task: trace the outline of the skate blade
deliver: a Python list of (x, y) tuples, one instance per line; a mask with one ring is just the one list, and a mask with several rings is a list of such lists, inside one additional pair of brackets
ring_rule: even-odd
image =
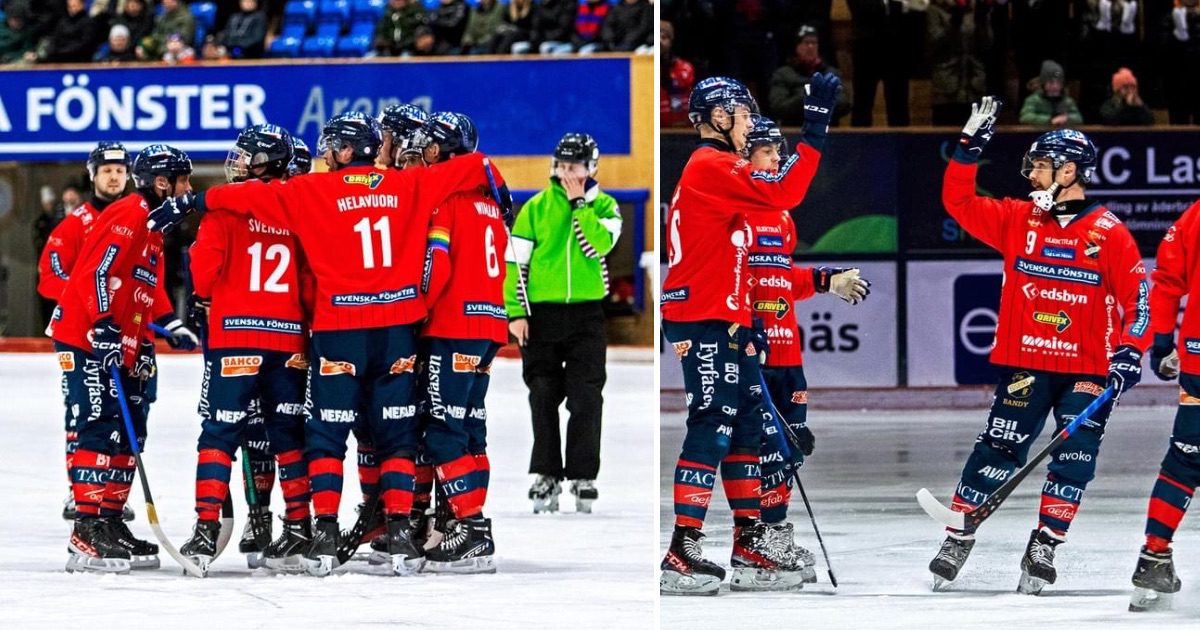
[(557, 498), (550, 500), (545, 500), (535, 499), (533, 502), (533, 510), (534, 514), (547, 513), (553, 513), (558, 512), (559, 508)]
[(1047, 580), (1040, 578), (1034, 577), (1023, 571), (1017, 589), (1017, 593), (1032, 595), (1039, 595), (1048, 582)]
[(369, 565), (373, 566), (377, 566), (386, 564), (390, 564), (390, 554), (383, 551), (373, 551), (365, 558)]
[(161, 563), (159, 557), (156, 555), (144, 555), (138, 556), (131, 556), (130, 565), (132, 569), (157, 569), (161, 567)]
[(716, 596), (720, 589), (721, 579), (715, 576), (705, 574), (697, 575), (687, 575), (674, 571), (663, 571), (660, 578), (660, 594), (678, 596)]
[(810, 566), (805, 566), (799, 570), (803, 584), (804, 583), (809, 584), (817, 582), (817, 576), (814, 567)]
[(933, 576), (932, 592), (943, 592), (944, 590), (951, 582), (950, 580), (947, 580), (939, 576)]
[(315, 559), (306, 557), (303, 560), (305, 567), (305, 571), (310, 575), (317, 577), (326, 577), (336, 572), (343, 572), (346, 570), (337, 571), (343, 567), (338, 561), (336, 555), (319, 555)]
[(577, 499), (576, 504), (576, 512), (581, 513), (588, 514), (592, 513), (592, 506), (595, 501), (594, 499)]
[(296, 554), (287, 556), (280, 558), (265, 557), (263, 560), (263, 566), (270, 570), (281, 573), (294, 574), (304, 573), (306, 571), (303, 555)]
[(459, 574), (486, 574), (497, 573), (493, 555), (474, 557), (448, 562), (426, 561), (421, 572), (434, 573)]
[(802, 574), (798, 571), (785, 571), (748, 567), (733, 568), (730, 580), (730, 589), (734, 591), (789, 591), (802, 589), (804, 583)]
[(254, 570), (265, 566), (263, 557), (261, 552), (256, 551), (245, 554), (246, 561), (248, 568)]
[(1173, 593), (1164, 593), (1141, 587), (1137, 587), (1134, 591), (1129, 606), (1129, 612), (1145, 612), (1169, 610), (1172, 606)]
[(415, 574), (420, 571), (425, 561), (423, 557), (410, 557), (404, 554), (392, 554), (389, 558), (393, 574), (399, 576), (410, 576)]
[[(184, 557), (197, 565), (201, 572), (201, 577), (206, 577), (214, 557), (215, 556), (203, 555), (187, 555)], [(188, 574), (186, 570), (184, 570), (184, 575)]]
[(73, 552), (69, 555), (66, 571), (70, 573), (83, 572), (118, 574), (128, 574), (131, 568), (129, 560), (114, 558), (97, 558)]

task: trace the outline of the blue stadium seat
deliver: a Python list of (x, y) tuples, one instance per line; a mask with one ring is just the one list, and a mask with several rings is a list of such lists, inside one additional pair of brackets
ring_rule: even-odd
[(273, 41), (267, 52), (268, 57), (279, 57), (294, 58), (299, 56), (301, 45), (301, 37), (281, 36)]
[(354, 0), (351, 12), (351, 21), (356, 22), (370, 20), (377, 22), (385, 13), (386, 5), (386, 0)]
[(318, 11), (317, 19), (318, 25), (325, 23), (336, 23), (340, 26), (349, 21), (350, 15), (350, 0), (321, 0)]
[(326, 21), (322, 22), (318, 22), (315, 35), (319, 37), (331, 37), (336, 39), (340, 35), (342, 28), (342, 23), (339, 21)]
[(197, 20), (195, 27), (195, 36), (194, 47), (198, 50), (203, 45), (205, 37), (208, 33), (208, 29), (204, 24)]
[(216, 2), (199, 2), (189, 5), (191, 12), (195, 18), (198, 33), (196, 38), (199, 45), (204, 39), (198, 34), (201, 27), (206, 32), (211, 32), (215, 25), (216, 9)]
[(314, 0), (291, 0), (285, 5), (284, 14), (284, 23), (285, 27), (290, 24), (301, 24), (306, 32), (315, 23), (317, 11), (317, 2)]
[(369, 37), (373, 37), (377, 24), (377, 20), (367, 19), (362, 20), (355, 20), (351, 25), (349, 31), (349, 35), (365, 35)]
[(440, 0), (424, 0), (424, 5), (427, 10), (431, 10), (436, 9), (439, 4), (440, 4)]
[(290, 23), (286, 22), (283, 25), (280, 36), (281, 38), (288, 37), (299, 39), (301, 39), (306, 35), (308, 30), (306, 24), (301, 22), (294, 22)]
[(301, 54), (305, 57), (332, 57), (336, 42), (336, 37), (330, 36), (318, 36), (306, 38), (301, 47)]
[(371, 35), (356, 34), (352, 34), (338, 39), (335, 52), (335, 56), (340, 57), (363, 57), (370, 50), (372, 39)]

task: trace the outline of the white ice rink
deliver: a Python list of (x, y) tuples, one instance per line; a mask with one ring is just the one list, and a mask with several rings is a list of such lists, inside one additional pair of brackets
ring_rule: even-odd
[[(651, 364), (609, 364), (598, 501), (591, 516), (573, 514), (573, 500), (564, 492), (564, 514), (534, 516), (525, 495), (532, 478), (526, 473), (532, 437), (519, 361), (498, 359), (489, 397), (489, 453), (492, 469), (486, 513), (493, 519), (499, 571), (496, 575), (391, 577), (365, 574), (367, 563), (353, 562), (350, 574), (320, 579), (249, 571), (233, 540), (206, 580), (185, 578), (164, 551), (161, 569), (122, 576), (72, 575), (64, 572), (69, 525), (59, 517), (67, 486), (63, 464), (63, 413), (55, 355), (0, 354), (0, 476), (9, 481), (0, 515), (0, 628), (237, 628), (336, 628), (365, 626), (431, 628), (516, 628), (566, 626), (573, 628), (652, 628), (656, 593), (654, 511), (654, 445), (657, 403)], [(161, 359), (159, 401), (153, 408), (145, 460), (160, 519), (171, 542), (182, 545), (192, 530), (196, 439), (200, 431), (196, 408), (201, 374), (199, 356), (169, 356)], [(348, 527), (359, 496), (353, 458), (347, 463), (341, 522)], [(154, 540), (146, 524), (142, 491), (136, 482), (129, 500), (139, 515), (130, 528), (139, 536)], [(276, 488), (273, 506), (282, 505)]]
[[(1016, 594), (1020, 558), (1036, 518), (1041, 476), (1032, 475), (981, 529), (972, 555), (948, 593), (932, 593), (927, 565), (943, 539), (942, 528), (923, 513), (912, 496), (923, 486), (947, 503), (975, 436), (985, 422), (986, 408), (964, 411), (876, 412), (812, 411), (808, 422), (816, 436), (816, 451), (801, 473), (840, 585), (836, 591), (830, 586), (811, 525), (797, 493), (788, 516), (795, 524), (798, 542), (817, 554), (819, 583), (796, 593), (754, 594), (729, 592), (727, 583), (717, 597), (663, 597), (661, 604), (662, 628), (804, 628), (925, 628), (1036, 628), (1040, 629), (1200, 627), (1200, 530), (1195, 513), (1185, 519), (1176, 538), (1176, 566), (1184, 585), (1170, 613), (1127, 613), (1131, 576), (1143, 535), (1146, 504), (1172, 427), (1174, 408), (1120, 408), (1112, 418), (1100, 453), (1097, 477), (1089, 486), (1067, 542), (1057, 552), (1058, 581), (1037, 597)], [(670, 482), (683, 436), (683, 414), (663, 414), (660, 554), (668, 545), (673, 521)], [(731, 526), (728, 505), (718, 483), (706, 527), (705, 555), (727, 567), (729, 561)], [(1034, 452), (1050, 437), (1042, 435)]]

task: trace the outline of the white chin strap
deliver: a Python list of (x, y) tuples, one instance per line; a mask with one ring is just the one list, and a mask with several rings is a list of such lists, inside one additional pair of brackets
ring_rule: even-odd
[(1047, 190), (1039, 190), (1031, 192), (1029, 196), (1035, 205), (1039, 208), (1045, 211), (1049, 211), (1053, 208), (1056, 198), (1062, 187), (1055, 181)]

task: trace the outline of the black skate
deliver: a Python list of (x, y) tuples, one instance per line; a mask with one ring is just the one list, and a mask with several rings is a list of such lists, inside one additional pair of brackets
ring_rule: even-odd
[(180, 553), (197, 564), (203, 574), (207, 575), (210, 565), (216, 554), (217, 541), (220, 531), (220, 525), (219, 521), (197, 520), (192, 537), (180, 547)]
[(127, 550), (111, 538), (107, 525), (100, 518), (79, 518), (75, 522), (68, 547), (69, 556), (66, 568), (67, 572), (92, 572), (126, 574), (130, 571), (130, 556)]
[(595, 486), (595, 481), (590, 479), (576, 480), (571, 483), (570, 490), (571, 494), (576, 497), (576, 513), (592, 513), (592, 504), (598, 499), (598, 492)]
[(1018, 593), (1038, 595), (1046, 584), (1053, 584), (1056, 580), (1057, 574), (1053, 564), (1056, 547), (1065, 541), (1045, 528), (1033, 530), (1026, 550), (1021, 562), (1022, 575), (1017, 589)]
[(272, 531), (272, 512), (261, 507), (251, 507), (247, 522), (244, 528), (242, 536), (238, 546), (240, 553), (245, 554), (248, 567), (254, 569), (264, 566), (262, 554), (271, 541)]
[[(76, 506), (73, 494), (73, 491), (69, 490), (67, 498), (63, 502), (62, 519), (68, 521), (74, 521), (76, 518)], [(122, 518), (125, 522), (134, 520), (134, 513), (131, 507), (126, 504), (122, 510)]]
[(455, 522), (446, 534), (439, 545), (427, 551), (424, 571), (438, 573), (495, 573), (494, 555), (495, 549), (491, 531), (491, 520), (480, 517), (472, 517)]
[(558, 512), (558, 497), (561, 492), (561, 485), (558, 479), (547, 475), (539, 474), (530, 489), (528, 495), (533, 502), (533, 510), (535, 514), (546, 512)]
[(775, 591), (798, 590), (803, 587), (804, 581), (802, 573), (792, 561), (787, 550), (772, 537), (766, 524), (759, 522), (753, 525), (734, 528), (734, 542), (731, 560), (732, 574), (730, 580), (730, 590), (745, 591)]
[(158, 555), (159, 549), (158, 545), (135, 537), (129, 529), (127, 525), (120, 516), (102, 518), (108, 528), (110, 538), (126, 549), (130, 555), (130, 566), (134, 569), (158, 569), (161, 565)]
[(1149, 551), (1144, 545), (1141, 550), (1132, 580), (1135, 590), (1130, 600), (1129, 611), (1138, 612), (1170, 609), (1173, 595), (1181, 589), (1181, 582), (1175, 573), (1171, 549), (1161, 553)]
[(726, 570), (704, 558), (702, 554), (701, 542), (705, 536), (698, 528), (676, 526), (669, 549), (661, 564), (660, 595), (717, 595)]
[(387, 523), (387, 549), (393, 574), (405, 576), (414, 574), (420, 570), (424, 561), (422, 550), (414, 545), (411, 538), (411, 524), (409, 518), (401, 516), (389, 516)]
[(300, 573), (306, 569), (302, 559), (312, 540), (311, 521), (306, 517), (299, 519), (283, 519), (283, 530), (278, 538), (270, 543), (262, 553), (263, 566), (275, 571), (287, 573)]
[(786, 564), (790, 570), (800, 571), (804, 583), (815, 583), (817, 579), (815, 569), (815, 557), (812, 552), (803, 547), (796, 544), (794, 540), (794, 528), (792, 523), (786, 522), (768, 525), (768, 535), (772, 540), (774, 544), (781, 546), (781, 552), (789, 558)]
[(965, 563), (975, 543), (975, 536), (949, 532), (935, 558), (929, 563), (929, 570), (934, 576), (933, 591), (938, 591), (946, 584), (955, 580), (962, 567)]
[(311, 543), (303, 557), (306, 572), (312, 576), (323, 577), (330, 575), (337, 568), (341, 566), (338, 557), (338, 549), (340, 542), (340, 532), (336, 518), (330, 517), (321, 517), (316, 520)]

